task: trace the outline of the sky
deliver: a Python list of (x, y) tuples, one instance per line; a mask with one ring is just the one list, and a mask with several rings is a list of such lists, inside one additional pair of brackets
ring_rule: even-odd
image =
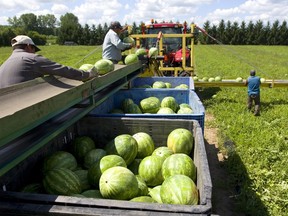
[(108, 24), (112, 21), (119, 20), (122, 25), (135, 23), (137, 24), (150, 22), (151, 18), (158, 21), (172, 21), (194, 23), (201, 27), (207, 20), (212, 24), (218, 25), (221, 20), (241, 23), (242, 21), (249, 22), (249, 21), (256, 22), (260, 20), (264, 22), (264, 24), (268, 22), (273, 23), (276, 19), (282, 23), (285, 19), (288, 23), (288, 0), (197, 0), (0, 0), (0, 25), (8, 25), (7, 19), (16, 16), (18, 19), (22, 14), (29, 13), (33, 13), (38, 16), (39, 15), (54, 14), (59, 22), (61, 15), (68, 13), (72, 13), (77, 16), (81, 25), (89, 24), (89, 26), (107, 23)]

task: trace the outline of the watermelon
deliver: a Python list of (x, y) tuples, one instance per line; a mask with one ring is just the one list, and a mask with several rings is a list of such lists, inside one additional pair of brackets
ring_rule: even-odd
[(146, 184), (144, 180), (141, 176), (137, 175), (136, 174), (136, 178), (138, 182), (138, 196), (144, 196), (148, 195), (149, 189), (148, 191), (148, 186)]
[(203, 82), (207, 82), (208, 81), (208, 77), (203, 77), (202, 80)]
[(175, 114), (175, 113), (171, 108), (167, 107), (162, 107), (158, 110), (157, 114), (165, 114), (163, 115), (170, 114)]
[(126, 43), (132, 44), (132, 46), (135, 46), (135, 42), (134, 38), (130, 37), (132, 36), (128, 36), (124, 38), (123, 37), (123, 42)]
[(136, 176), (128, 169), (124, 167), (122, 167), (116, 166), (118, 167), (113, 167), (106, 170), (102, 175), (99, 182), (99, 187), (101, 195), (105, 198), (121, 200), (129, 200), (137, 196), (139, 191), (138, 186), (138, 182)]
[(152, 138), (148, 133), (143, 132), (139, 132), (135, 134), (131, 136), (133, 136), (137, 142), (138, 146), (138, 150), (136, 158), (138, 158), (142, 159), (146, 157), (147, 156), (151, 155), (154, 150), (155, 146), (154, 142)]
[(138, 105), (133, 103), (133, 104), (126, 105), (128, 106), (125, 108), (126, 112), (124, 113), (131, 114), (142, 114), (142, 112), (139, 106)]
[(128, 108), (128, 107), (130, 104), (134, 104), (134, 103), (133, 99), (129, 98), (125, 98), (121, 103), (121, 108), (125, 114), (126, 112), (127, 114)]
[(165, 83), (166, 82), (160, 81), (156, 81), (152, 84), (152, 88), (166, 88), (167, 87)]
[(179, 106), (179, 108), (188, 108), (192, 109), (190, 105), (186, 103), (181, 103)]
[(199, 81), (199, 80), (198, 76), (193, 76), (193, 80), (195, 81)]
[(135, 54), (139, 56), (143, 55), (147, 55), (147, 50), (144, 48), (140, 48), (136, 50)]
[(155, 47), (151, 47), (149, 50), (148, 54), (150, 58), (152, 57), (156, 57), (158, 54), (158, 49)]
[(81, 191), (83, 191), (87, 190), (91, 188), (91, 186), (88, 181), (88, 170), (77, 170), (73, 172), (79, 177), (79, 178), (81, 185)]
[(170, 132), (167, 139), (167, 146), (175, 153), (183, 153), (189, 155), (193, 147), (194, 143), (194, 138), (192, 132), (184, 128), (177, 128)]
[(51, 155), (45, 158), (44, 161), (42, 170), (44, 174), (45, 173), (51, 170), (58, 168), (64, 168), (72, 170), (76, 170), (78, 164), (76, 159), (71, 153), (64, 151), (56, 151)]
[(181, 84), (177, 86), (176, 85), (175, 89), (189, 89), (189, 86), (186, 84)]
[(83, 197), (92, 198), (103, 198), (100, 192), (100, 190), (92, 189), (88, 190), (87, 190), (81, 193), (81, 195), (85, 196)]
[(131, 135), (127, 134), (120, 134), (108, 143), (105, 147), (107, 154), (115, 154), (121, 156), (125, 161), (127, 166), (136, 158), (138, 151), (138, 145), (136, 140)]
[(166, 107), (171, 108), (175, 113), (178, 107), (178, 104), (175, 98), (171, 96), (168, 96), (164, 97), (161, 101), (161, 107)]
[(67, 195), (80, 194), (82, 189), (81, 187), (81, 183), (79, 177), (72, 171), (68, 169), (64, 168), (59, 168), (48, 171), (43, 178), (43, 185), (46, 192), (50, 194), (61, 195)]
[(160, 100), (156, 97), (152, 96), (151, 97), (145, 98), (140, 101), (140, 109), (141, 109), (143, 113), (157, 113), (160, 108), (161, 102), (160, 104)]
[(156, 155), (152, 155), (144, 158), (141, 162), (139, 166), (139, 171), (138, 169), (139, 174), (144, 180), (146, 182), (147, 186), (156, 186), (162, 184), (163, 180), (164, 180), (161, 171), (164, 158), (161, 157)]
[(166, 88), (171, 88), (172, 86), (172, 84), (168, 82), (165, 82)]
[(138, 62), (139, 58), (138, 60), (138, 55), (134, 53), (135, 54), (129, 54), (125, 57), (124, 62), (126, 65), (132, 64)]
[(236, 80), (236, 82), (243, 82), (243, 78), (241, 77), (237, 77)]
[(175, 153), (174, 152), (166, 146), (161, 146), (157, 148), (153, 151), (152, 155), (157, 155), (164, 158), (165, 159), (171, 155)]
[(83, 166), (88, 169), (89, 168), (93, 165), (92, 164), (96, 162), (101, 160), (101, 158), (102, 158), (107, 154), (105, 150), (104, 149), (96, 148), (97, 149), (93, 149), (88, 152), (84, 157), (84, 159)]
[(164, 179), (164, 180), (171, 176), (176, 174), (180, 174), (185, 175), (189, 177), (194, 181), (196, 180), (196, 167), (192, 159), (188, 155), (181, 153), (177, 153), (170, 156), (163, 162), (162, 169), (162, 175)]
[(97, 70), (98, 74), (100, 75), (104, 75), (114, 70), (114, 66), (113, 62), (107, 59), (101, 59), (97, 61), (94, 65)]
[(177, 112), (177, 114), (193, 114), (193, 110), (191, 108), (185, 107), (181, 107)]
[(99, 180), (104, 171), (108, 169), (109, 168), (117, 166), (127, 167), (126, 163), (123, 158), (118, 155), (106, 155), (96, 162), (89, 168), (88, 173), (88, 180), (90, 184), (97, 188), (98, 188)]
[(222, 77), (220, 76), (216, 76), (215, 79), (216, 82), (218, 82), (222, 81)]
[(94, 72), (97, 72), (97, 70), (94, 66), (93, 64), (84, 64), (80, 66), (79, 69), (87, 72), (90, 72), (92, 68), (93, 73)]
[(197, 205), (198, 203), (198, 191), (196, 186), (192, 179), (184, 175), (180, 175), (178, 174), (169, 177), (164, 181), (160, 189), (160, 196), (163, 203), (168, 204), (172, 204), (191, 205)]
[(39, 193), (41, 192), (43, 188), (42, 189), (42, 184), (40, 183), (31, 183), (27, 185), (25, 185), (21, 191), (21, 192), (26, 193)]
[(84, 158), (85, 155), (91, 150), (95, 148), (95, 144), (93, 140), (93, 139), (88, 136), (79, 136), (74, 139), (72, 143), (72, 150), (73, 156), (74, 154), (76, 158), (80, 163), (83, 162)]
[(161, 185), (157, 185), (159, 186), (156, 186), (149, 190), (149, 195), (158, 203), (162, 203), (161, 197), (160, 194)]
[(128, 167), (128, 169), (132, 171), (135, 175), (138, 175), (138, 171), (139, 165), (142, 159), (135, 158), (130, 164)]
[(215, 78), (214, 77), (210, 77), (208, 80), (208, 82), (214, 82), (215, 80)]
[(136, 197), (130, 200), (130, 201), (135, 202), (141, 202), (152, 203), (156, 203), (156, 201), (152, 198), (149, 196), (138, 196), (140, 197)]

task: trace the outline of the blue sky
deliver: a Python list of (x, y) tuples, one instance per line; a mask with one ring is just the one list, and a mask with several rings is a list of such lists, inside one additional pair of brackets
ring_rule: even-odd
[(149, 22), (153, 17), (155, 20), (176, 21), (182, 22), (186, 21), (189, 23), (193, 22), (202, 27), (204, 22), (208, 20), (212, 23), (217, 25), (221, 20), (239, 21), (254, 22), (261, 20), (266, 23), (268, 21), (273, 22), (277, 19), (281, 22), (284, 20), (288, 21), (288, 0), (197, 0), (108, 0), (19, 0), (0, 0), (0, 6), (1, 10), (0, 17), (0, 25), (7, 24), (8, 17), (20, 17), (21, 14), (28, 13), (33, 13), (37, 15), (54, 14), (59, 21), (60, 16), (68, 12), (72, 13), (78, 17), (80, 24), (96, 25), (100, 24), (109, 23), (114, 20), (118, 20), (123, 24), (130, 24), (134, 21), (138, 24), (141, 22)]

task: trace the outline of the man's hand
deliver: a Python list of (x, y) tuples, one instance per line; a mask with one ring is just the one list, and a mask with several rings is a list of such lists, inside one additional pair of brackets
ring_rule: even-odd
[(92, 68), (87, 71), (88, 73), (89, 71), (89, 78), (98, 77), (99, 75), (97, 70), (95, 66), (92, 67)]

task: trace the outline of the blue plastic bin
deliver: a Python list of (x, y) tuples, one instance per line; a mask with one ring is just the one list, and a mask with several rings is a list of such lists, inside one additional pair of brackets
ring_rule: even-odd
[(148, 85), (152, 86), (154, 82), (159, 81), (167, 82), (171, 83), (172, 87), (170, 88), (174, 88), (177, 86), (181, 84), (185, 84), (188, 85), (189, 89), (194, 90), (194, 81), (192, 77), (138, 77), (132, 80), (131, 79), (130, 86), (132, 88), (142, 88), (140, 87), (144, 85)]
[[(157, 118), (180, 119), (190, 119), (197, 120), (202, 128), (204, 134), (204, 128), (205, 110), (203, 105), (198, 96), (194, 91), (190, 90), (183, 90), (163, 89), (153, 90), (149, 89), (144, 89), (140, 88), (142, 89), (137, 89), (121, 90), (109, 97), (102, 103), (95, 108), (95, 109), (91, 111), (89, 115), (95, 116), (106, 117), (121, 117), (144, 118)], [(185, 103), (189, 104), (193, 110), (194, 114), (110, 114), (111, 109), (120, 108), (123, 100), (127, 98), (131, 98), (134, 102), (139, 105), (140, 101), (145, 98), (149, 97), (151, 96), (156, 96), (161, 100), (167, 96), (171, 96), (175, 98), (178, 104)]]

